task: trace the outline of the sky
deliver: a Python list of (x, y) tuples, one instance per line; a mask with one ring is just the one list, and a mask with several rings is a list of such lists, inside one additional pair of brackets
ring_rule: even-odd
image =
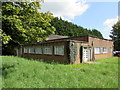
[(42, 12), (46, 12), (48, 11), (52, 12), (55, 17), (61, 17), (63, 19), (78, 25), (79, 26), (81, 26), (88, 29), (96, 29), (101, 32), (104, 38), (106, 39), (110, 39), (110, 37), (109, 36), (112, 29), (112, 27), (118, 20), (118, 1), (116, 0), (102, 0), (104, 1), (100, 0), (44, 0), (44, 3), (40, 4), (43, 6), (41, 6), (41, 10)]

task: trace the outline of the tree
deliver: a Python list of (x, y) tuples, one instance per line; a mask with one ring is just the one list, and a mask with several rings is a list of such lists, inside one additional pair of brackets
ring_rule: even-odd
[(80, 36), (89, 35), (95, 36), (99, 38), (103, 38), (102, 34), (97, 30), (96, 29), (90, 30), (89, 30), (86, 28), (80, 27), (82, 26), (77, 26), (77, 25), (67, 21), (61, 19), (63, 18), (60, 18), (60, 19), (57, 17), (53, 19), (51, 23), (56, 29), (55, 34), (66, 36), (72, 37), (76, 36)]
[(120, 21), (119, 21), (113, 26), (113, 30), (111, 30), (111, 35), (110, 36), (114, 42), (114, 50), (116, 50), (120, 51)]
[(90, 32), (93, 34), (90, 34), (99, 38), (103, 38), (102, 34), (98, 31), (98, 30), (94, 29)]
[(33, 43), (44, 40), (49, 36), (47, 35), (54, 34), (55, 30), (55, 29), (50, 23), (53, 18), (52, 13), (49, 12), (45, 13), (41, 13), (38, 11), (40, 8), (40, 3), (36, 2), (3, 2), (2, 5), (2, 28), (3, 48), (7, 47), (8, 50), (9, 47), (14, 48), (10, 45), (23, 45), (29, 43)]

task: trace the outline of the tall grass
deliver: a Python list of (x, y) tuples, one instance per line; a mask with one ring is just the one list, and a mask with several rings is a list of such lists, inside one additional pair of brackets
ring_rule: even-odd
[[(0, 90), (2, 89), (2, 70), (0, 70)], [(0, 67), (2, 67), (2, 58), (0, 56)]]
[[(67, 65), (55, 63), (48, 63), (41, 61), (31, 60), (23, 58), (11, 56), (2, 56), (2, 65), (4, 65), (0, 68), (3, 68), (3, 87), (6, 88), (117, 88), (118, 86), (118, 60), (116, 57), (99, 60), (96, 61), (101, 63), (99, 64), (85, 64), (71, 65)], [(81, 68), (82, 66), (82, 69), (78, 70), (75, 69), (77, 68)]]

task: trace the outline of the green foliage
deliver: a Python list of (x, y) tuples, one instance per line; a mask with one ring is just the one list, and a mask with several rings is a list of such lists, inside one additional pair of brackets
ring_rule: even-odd
[(26, 43), (30, 43), (43, 40), (50, 34), (53, 34), (55, 30), (55, 29), (50, 23), (53, 18), (53, 17), (51, 13), (40, 13), (39, 14), (38, 9), (40, 9), (40, 7), (39, 3), (35, 2), (30, 3), (24, 2), (3, 2), (2, 5), (2, 27), (3, 31), (5, 34), (10, 36), (13, 42), (17, 43), (21, 45), (22, 45)]
[[(116, 57), (105, 59), (98, 60), (96, 61), (101, 63), (99, 64), (84, 64), (70, 65), (66, 65), (54, 63), (51, 63), (51, 64), (40, 61), (33, 60), (31, 59), (27, 59), (18, 57), (10, 56), (1, 56), (2, 58), (2, 63), (4, 68), (3, 73), (3, 87), (6, 88), (118, 88), (118, 58)], [(81, 68), (82, 66), (82, 69), (80, 70), (76, 70), (76, 68)], [(11, 66), (13, 67), (10, 67)]]
[(102, 35), (98, 30), (94, 29), (91, 31), (90, 30), (91, 35), (95, 36), (99, 38), (102, 38), (103, 40), (103, 36)]
[(11, 37), (10, 36), (5, 34), (6, 33), (2, 33), (2, 31), (0, 31), (0, 35), (1, 39), (0, 40), (3, 41), (3, 44), (8, 44), (8, 43), (11, 39)]
[[(40, 7), (40, 3), (38, 2), (3, 2), (2, 5), (2, 27), (3, 33), (2, 33), (4, 48), (8, 46), (15, 45), (22, 45), (30, 43), (36, 43), (34, 42), (45, 40), (50, 34), (54, 34), (55, 30), (55, 29), (50, 23), (53, 18), (54, 18), (50, 12), (44, 13), (40, 13), (39, 11)], [(7, 44), (9, 45), (6, 45)]]
[(66, 36), (72, 37), (76, 36), (80, 36), (89, 35), (95, 36), (99, 38), (103, 38), (102, 34), (97, 30), (96, 29), (90, 30), (87, 29), (80, 26), (77, 26), (77, 25), (67, 21), (63, 20), (60, 18), (60, 19), (57, 17), (53, 19), (51, 23), (56, 29), (55, 35), (56, 34)]
[(119, 49), (120, 43), (120, 21), (118, 21), (113, 27), (113, 29), (110, 36), (114, 42), (114, 49), (120, 51), (120, 47)]

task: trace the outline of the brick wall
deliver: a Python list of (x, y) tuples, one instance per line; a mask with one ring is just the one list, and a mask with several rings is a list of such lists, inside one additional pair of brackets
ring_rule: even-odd
[(49, 45), (54, 46), (58, 45), (56, 46), (63, 45), (64, 47), (64, 55), (55, 55), (54, 52), (54, 48), (52, 48), (52, 53), (53, 51), (52, 55), (44, 54), (34, 54), (28, 53), (24, 53), (24, 49), (21, 50), (23, 50), (22, 53), (23, 53), (22, 56), (25, 57), (29, 58), (42, 59), (52, 61), (63, 63), (69, 63), (67, 51), (67, 47), (66, 46), (68, 42), (66, 41), (62, 41), (64, 42), (56, 42), (48, 43), (44, 43), (37, 45), (39, 44), (35, 45), (31, 45), (25, 46), (22, 48), (26, 47), (30, 47), (29, 48), (33, 47), (37, 47), (40, 46), (38, 47), (43, 46), (51, 46)]
[[(113, 41), (105, 40), (89, 36), (85, 36), (83, 37), (79, 37), (69, 38), (69, 41), (67, 37), (67, 39), (63, 39), (63, 42), (62, 39), (58, 40), (45, 41), (45, 42), (40, 43), (32, 45), (27, 45), (22, 48), (22, 55), (23, 57), (34, 58), (41, 59), (39, 58), (51, 61), (53, 60), (57, 62), (64, 63), (71, 63), (71, 61), (72, 59), (73, 63), (72, 61), (73, 64), (77, 64), (80, 63), (81, 59), (81, 56), (79, 55), (82, 55), (80, 51), (81, 48), (79, 47), (83, 46), (98, 47), (107, 47), (108, 51), (107, 53), (101, 54), (96, 54), (94, 55), (95, 59), (99, 59), (103, 58), (112, 57), (113, 54), (112, 53), (110, 50), (111, 47), (113, 47)], [(56, 46), (63, 45), (64, 47), (64, 55), (55, 55), (54, 52), (54, 48), (52, 48), (52, 53), (53, 51), (52, 55), (44, 54), (36, 54), (24, 53), (24, 47), (29, 47), (29, 48), (33, 47), (44, 46), (50, 46), (50, 45), (54, 47), (54, 46), (58, 45)], [(82, 43), (81, 43), (77, 41), (82, 41), (82, 40), (86, 42)], [(72, 46), (71, 46), (69, 46), (73, 43), (76, 43)], [(75, 49), (77, 53), (73, 53), (74, 50), (75, 52)], [(75, 48), (73, 47), (75, 45), (76, 45)], [(73, 54), (73, 56), (69, 56), (71, 55)]]
[(110, 50), (111, 46), (113, 49), (113, 41), (101, 39), (92, 37), (88, 37), (89, 39), (89, 44), (91, 47), (93, 42), (93, 46), (96, 47), (106, 47), (107, 49), (107, 53), (99, 54), (95, 54), (94, 57), (95, 55), (95, 59), (99, 59), (111, 57), (113, 56), (113, 54)]

